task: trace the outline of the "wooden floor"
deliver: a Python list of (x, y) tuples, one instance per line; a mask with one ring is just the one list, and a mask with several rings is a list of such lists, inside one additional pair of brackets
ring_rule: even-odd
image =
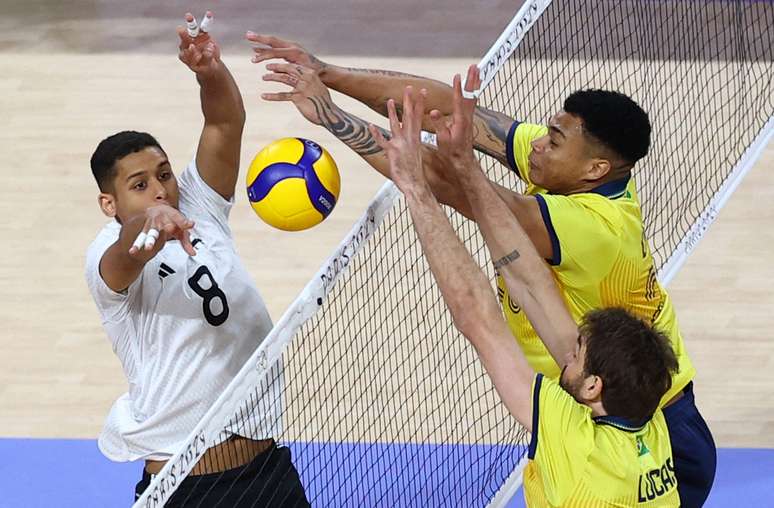
[[(94, 1), (71, 12), (51, 2), (51, 9), (25, 10), (21, 1), (0, 19), (0, 110), (4, 124), (0, 137), (4, 163), (0, 172), (0, 238), (4, 239), (0, 278), (0, 436), (63, 437), (95, 437), (113, 400), (127, 388), (119, 364), (109, 346), (83, 279), (84, 252), (104, 219), (96, 204), (97, 191), (87, 164), (95, 145), (107, 134), (130, 127), (154, 133), (170, 154), (174, 168), (180, 171), (192, 156), (201, 124), (196, 87), (192, 76), (176, 59), (172, 31), (160, 30), (162, 14), (132, 13), (116, 1)], [(692, 359), (698, 369), (695, 392), (720, 446), (774, 447), (774, 293), (770, 288), (774, 245), (774, 147), (771, 143), (670, 287)], [(308, 136), (330, 149), (342, 172), (342, 195), (336, 211), (324, 224), (302, 235), (272, 231), (254, 217), (241, 193), (231, 219), (239, 250), (276, 320), (344, 235), (383, 181), (327, 133), (304, 122), (289, 105), (261, 103), (258, 95), (269, 87), (260, 82), (260, 70), (249, 63), (249, 51), (240, 45), (232, 27), (225, 58), (241, 86), (249, 115), (242, 164), (269, 140), (286, 135)], [(328, 53), (355, 55), (330, 59), (354, 65), (393, 68), (447, 80), (474, 59), (503, 28), (498, 25), (485, 28), (479, 10), (456, 1), (460, 16), (469, 15), (477, 22), (436, 34), (436, 41), (457, 40), (470, 32), (472, 44), (440, 55), (436, 49), (407, 58), (403, 43), (380, 32), (368, 43), (345, 42), (322, 45)], [(518, 2), (487, 2), (503, 27)], [(110, 34), (114, 27), (134, 26), (141, 37), (137, 46), (124, 27), (116, 38)], [(332, 38), (318, 27), (310, 31), (311, 46)], [(348, 17), (341, 25), (348, 30), (365, 30)], [(418, 16), (433, 23), (433, 12), (425, 8)], [(239, 25), (220, 12), (222, 26)], [(302, 25), (296, 23), (294, 37), (303, 38)], [(366, 10), (359, 16), (370, 17), (382, 12)], [(441, 59), (452, 54), (468, 58)], [(111, 22), (115, 10), (123, 15)], [(353, 107), (369, 119), (376, 117)]]

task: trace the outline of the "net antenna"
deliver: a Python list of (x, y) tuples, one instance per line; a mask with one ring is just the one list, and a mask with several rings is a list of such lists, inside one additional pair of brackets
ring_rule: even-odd
[[(278, 441), (289, 445), (312, 506), (505, 506), (520, 487), (528, 436), (504, 409), (470, 346), (455, 330), (424, 259), (400, 192), (390, 182), (384, 185), (352, 230), (315, 275), (134, 506), (162, 506), (208, 448), (232, 433), (251, 434), (265, 413), (281, 415), (267, 425), (279, 430)], [(711, 0), (707, 1), (527, 0), (479, 64), (483, 82), (478, 105), (526, 121), (542, 123), (559, 109), (564, 98), (575, 89), (594, 88), (616, 89), (634, 98), (649, 115), (653, 128), (650, 154), (634, 168), (646, 232), (662, 284), (669, 283), (774, 134), (774, 8), (770, 2)], [(449, 209), (450, 221), (477, 261), (493, 277), (486, 248), (474, 224)], [(492, 158), (481, 156), (482, 165), (492, 180), (511, 188), (523, 188), (517, 176)], [(266, 411), (263, 394), (284, 371), (282, 390)]]

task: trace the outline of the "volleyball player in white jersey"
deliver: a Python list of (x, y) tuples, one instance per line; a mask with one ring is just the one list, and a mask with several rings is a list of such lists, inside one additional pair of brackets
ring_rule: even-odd
[[(150, 134), (131, 131), (118, 132), (102, 141), (91, 158), (92, 171), (100, 188), (99, 205), (104, 214), (113, 219), (99, 233), (87, 252), (86, 278), (114, 350), (120, 358), (130, 391), (119, 398), (112, 407), (99, 440), (100, 450), (114, 461), (146, 460), (143, 477), (135, 489), (138, 498), (219, 396), (272, 327), (265, 304), (236, 253), (228, 219), (238, 175), (240, 146), (245, 114), (239, 89), (221, 59), (218, 45), (205, 31), (200, 32), (192, 15), (187, 15), (188, 30), (179, 27), (180, 59), (193, 71), (200, 86), (204, 124), (195, 158), (176, 179), (165, 151)], [(258, 403), (255, 429), (236, 432), (208, 450), (169, 500), (167, 506), (304, 506), (309, 504), (287, 448), (275, 445), (279, 409), (267, 410), (281, 388), (281, 371), (276, 370), (264, 404)], [(205, 28), (213, 20), (209, 12), (201, 26)]]

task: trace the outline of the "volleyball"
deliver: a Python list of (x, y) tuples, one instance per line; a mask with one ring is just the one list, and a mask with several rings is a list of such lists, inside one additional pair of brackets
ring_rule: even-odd
[(284, 138), (273, 142), (260, 151), (254, 158), (249, 167), (246, 181), (248, 198), (253, 209), (260, 218), (269, 225), (285, 231), (298, 231), (308, 229), (322, 222), (332, 211), (337, 201), (340, 190), (340, 176), (335, 162), (328, 152), (318, 144), (310, 140), (299, 138)]

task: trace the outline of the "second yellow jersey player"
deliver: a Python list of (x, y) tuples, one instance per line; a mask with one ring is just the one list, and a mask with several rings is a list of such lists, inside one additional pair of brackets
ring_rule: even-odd
[[(532, 148), (531, 142), (547, 133), (547, 126), (516, 122), (511, 129), (508, 155), (509, 163), (527, 184), (526, 193), (536, 197), (552, 242), (553, 258), (549, 260), (559, 287), (572, 316), (578, 321), (588, 311), (617, 305), (652, 324), (670, 338), (681, 369), (674, 377), (672, 387), (662, 400), (663, 405), (683, 390), (695, 375), (695, 370), (687, 354), (671, 300), (656, 279), (656, 272), (648, 243), (644, 237), (640, 205), (634, 179), (630, 178), (606, 183), (590, 192), (566, 195), (551, 194), (533, 184), (530, 179), (528, 159)], [(533, 368), (553, 378), (558, 378), (560, 370), (517, 303), (510, 298), (502, 278), (498, 277), (498, 294), (509, 326)]]
[[(533, 428), (528, 454), (529, 462), (524, 471), (524, 490), (527, 503), (531, 508), (546, 507), (582, 508), (601, 507), (636, 507), (647, 508), (680, 506), (669, 435), (663, 414), (659, 409), (649, 421), (633, 424), (624, 419), (611, 416), (592, 416), (591, 408), (579, 403), (554, 380), (537, 373), (533, 386)], [(630, 457), (635, 449), (639, 461), (634, 464)]]

